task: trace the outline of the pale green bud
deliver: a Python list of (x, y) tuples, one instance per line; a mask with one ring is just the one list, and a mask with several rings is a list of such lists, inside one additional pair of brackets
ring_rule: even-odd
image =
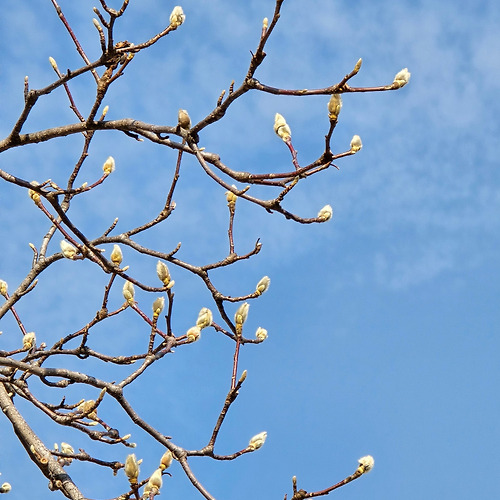
[(70, 243), (65, 240), (61, 240), (60, 245), (61, 250), (64, 257), (73, 260), (77, 253), (77, 249)]
[(211, 311), (210, 310), (210, 309), (204, 307), (200, 311), (197, 320), (196, 325), (201, 329), (205, 328), (211, 325), (213, 320), (213, 316)]
[(270, 285), (271, 280), (268, 276), (264, 276), (258, 283), (256, 287), (256, 292), (260, 295), (266, 291), (267, 291)]
[(275, 117), (274, 128), (275, 133), (285, 142), (291, 139), (291, 130), (286, 121), (284, 117), (280, 113), (276, 113)]
[(362, 147), (362, 143), (361, 139), (359, 135), (354, 135), (351, 141), (350, 145), (350, 149), (352, 153), (355, 153), (359, 151)]
[(125, 299), (130, 305), (134, 305), (134, 298), (135, 294), (134, 285), (129, 281), (125, 281), (122, 292)]
[(171, 13), (170, 18), (170, 28), (175, 29), (181, 25), (182, 25), (185, 20), (185, 15), (181, 6), (175, 6)]
[(262, 447), (266, 440), (267, 436), (267, 432), (262, 432), (252, 437), (249, 443), (248, 448), (252, 451), (254, 451)]

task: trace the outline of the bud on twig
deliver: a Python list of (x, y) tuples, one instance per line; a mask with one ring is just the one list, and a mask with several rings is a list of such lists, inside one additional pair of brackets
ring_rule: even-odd
[(103, 165), (103, 171), (105, 175), (108, 175), (112, 173), (115, 169), (115, 161), (113, 157), (111, 156), (109, 156)]
[(124, 471), (131, 485), (133, 484), (137, 484), (137, 479), (139, 475), (140, 470), (139, 463), (136, 459), (135, 454), (129, 454), (127, 457), (125, 462)]
[(234, 318), (236, 325), (243, 325), (243, 324), (246, 320), (248, 316), (248, 312), (250, 304), (246, 302), (242, 304), (241, 304), (237, 310)]
[(181, 128), (187, 130), (191, 127), (191, 121), (189, 115), (187, 111), (183, 109), (179, 109), (178, 114), (178, 123)]
[(358, 460), (359, 464), (359, 466), (357, 470), (358, 471), (362, 474), (369, 472), (373, 467), (374, 465), (374, 460), (372, 456), (368, 455), (363, 457)]
[(329, 119), (332, 121), (336, 121), (338, 118), (338, 116), (342, 107), (342, 102), (341, 95), (339, 94), (332, 94), (328, 104)]
[(268, 338), (268, 334), (267, 330), (259, 326), (256, 332), (256, 338), (261, 341), (263, 341)]
[(212, 324), (213, 318), (212, 311), (211, 313), (210, 309), (204, 307), (200, 311), (197, 320), (196, 324), (200, 329), (200, 330), (209, 326)]
[(254, 451), (262, 447), (266, 440), (267, 436), (267, 432), (264, 431), (252, 437), (249, 443), (248, 448), (252, 451)]
[(264, 276), (258, 283), (256, 287), (256, 292), (260, 295), (266, 291), (267, 291), (270, 285), (270, 279), (268, 276)]
[(359, 151), (362, 147), (362, 143), (361, 139), (359, 135), (354, 135), (351, 141), (350, 145), (350, 149), (352, 153), (355, 153)]
[(158, 278), (162, 281), (163, 284), (168, 286), (171, 281), (171, 278), (169, 270), (167, 266), (164, 262), (160, 261), (158, 261), (156, 268)]
[(170, 18), (170, 26), (172, 29), (176, 29), (181, 25), (182, 25), (185, 20), (185, 15), (181, 6), (175, 6), (171, 13)]
[(411, 74), (408, 70), (408, 68), (404, 68), (396, 74), (392, 85), (395, 88), (400, 88), (404, 86), (409, 82)]
[(10, 492), (12, 488), (10, 484), (11, 483), (5, 482), (0, 486), (0, 493), (6, 493)]
[(162, 486), (162, 472), (161, 468), (159, 468), (155, 470), (155, 471), (151, 476), (148, 482), (148, 486), (150, 487), (150, 490), (154, 490), (155, 488), (158, 492)]
[[(235, 203), (237, 199), (237, 195), (235, 194), (231, 191), (226, 191), (225, 196), (226, 194), (226, 199), (229, 205), (230, 203), (234, 204)], [(235, 185), (232, 185), (232, 186), (235, 190), (237, 189)]]
[(36, 337), (34, 332), (27, 332), (23, 337), (23, 350), (28, 350), (35, 346), (36, 342)]
[(123, 286), (122, 292), (125, 299), (130, 305), (134, 305), (134, 298), (135, 294), (134, 285), (129, 281), (125, 281), (124, 285)]
[(362, 63), (362, 58), (360, 58), (355, 65), (354, 70), (353, 68), (353, 73), (356, 74), (358, 73), (361, 67)]
[(5, 297), (6, 297), (8, 289), (8, 285), (6, 281), (2, 280), (0, 280), (0, 294)]
[(284, 117), (280, 113), (276, 113), (275, 117), (274, 128), (275, 133), (285, 142), (289, 141), (291, 138), (291, 130), (286, 121)]
[(331, 218), (333, 214), (333, 210), (331, 206), (329, 205), (325, 205), (318, 213), (317, 217), (323, 221), (327, 221)]
[(49, 57), (49, 61), (53, 69), (57, 72), (58, 68), (57, 64), (54, 58), (53, 57)]
[(163, 470), (167, 469), (171, 465), (173, 458), (172, 452), (171, 451), (167, 449), (161, 458), (160, 465), (159, 469)]
[(162, 296), (163, 297), (158, 297), (153, 303), (153, 317), (156, 318), (160, 315), (164, 307), (165, 302), (165, 298)]
[(114, 244), (110, 257), (111, 262), (116, 266), (119, 267), (123, 259), (122, 251), (121, 251), (120, 247), (116, 244)]
[(60, 245), (61, 250), (64, 257), (73, 260), (77, 253), (77, 249), (71, 244), (65, 240), (61, 240)]
[(201, 330), (199, 326), (193, 326), (187, 331), (186, 335), (189, 342), (194, 342), (198, 340), (199, 340), (201, 334)]

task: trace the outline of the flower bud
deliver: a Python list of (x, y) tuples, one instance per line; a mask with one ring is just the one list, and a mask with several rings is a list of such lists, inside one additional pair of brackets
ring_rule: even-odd
[[(235, 203), (237, 199), (237, 195), (235, 194), (231, 191), (226, 191), (225, 196), (226, 194), (226, 199), (228, 203), (228, 204)], [(237, 189), (235, 185), (232, 185), (232, 186), (235, 190)]]
[(156, 268), (158, 278), (161, 280), (164, 285), (168, 285), (170, 283), (171, 279), (170, 273), (168, 268), (166, 264), (162, 261), (158, 261)]
[(285, 142), (289, 141), (291, 138), (291, 130), (286, 121), (284, 117), (280, 113), (276, 113), (275, 117), (274, 128), (275, 133)]
[(213, 316), (211, 310), (205, 307), (200, 310), (197, 320), (196, 324), (200, 329), (200, 330), (207, 327), (211, 325), (213, 320)]
[(270, 285), (270, 279), (268, 276), (264, 276), (258, 283), (256, 287), (256, 292), (260, 295), (266, 291), (267, 291)]
[(36, 337), (34, 332), (27, 332), (23, 337), (23, 350), (28, 350), (35, 346), (36, 342)]
[(2, 280), (0, 280), (0, 294), (5, 297), (6, 297), (8, 289), (8, 285), (6, 281)]
[(134, 297), (135, 293), (134, 286), (130, 281), (125, 281), (122, 291), (123, 295), (125, 299), (130, 305), (134, 305)]
[(103, 165), (103, 171), (105, 175), (108, 175), (112, 173), (115, 169), (115, 161), (113, 157), (111, 156), (109, 156)]
[(170, 18), (170, 28), (175, 29), (181, 25), (182, 25), (185, 20), (185, 15), (181, 6), (175, 6), (171, 13)]
[(129, 454), (126, 459), (124, 469), (126, 475), (129, 480), (130, 484), (136, 484), (140, 472), (139, 463), (136, 459), (135, 454)]
[(156, 318), (160, 315), (164, 307), (165, 303), (165, 299), (162, 295), (162, 297), (158, 297), (153, 303), (153, 317)]
[(183, 109), (179, 109), (178, 114), (178, 123), (181, 128), (186, 130), (190, 129), (191, 125), (191, 121), (189, 115), (187, 111)]
[(151, 491), (155, 489), (159, 491), (162, 486), (162, 472), (161, 468), (159, 468), (155, 470), (155, 471), (151, 476), (148, 482), (148, 487), (149, 485)]
[(367, 473), (368, 472), (373, 468), (374, 464), (374, 460), (372, 456), (368, 455), (363, 457), (358, 460), (359, 464), (357, 471), (361, 472), (361, 474)]
[(356, 64), (355, 65), (353, 72), (356, 74), (358, 73), (361, 67), (362, 63), (362, 58), (359, 58)]
[(332, 121), (337, 121), (338, 117), (339, 114), (342, 107), (342, 102), (341, 95), (339, 94), (332, 94), (328, 104), (329, 119)]
[(10, 492), (12, 488), (10, 484), (11, 483), (5, 482), (0, 486), (0, 493), (6, 493)]
[(243, 325), (243, 324), (246, 320), (248, 316), (248, 312), (250, 304), (246, 302), (242, 304), (241, 304), (237, 310), (234, 318), (236, 325)]
[(268, 338), (268, 334), (267, 330), (259, 326), (256, 332), (256, 338), (261, 341), (263, 341)]
[[(40, 203), (41, 197), (39, 193), (31, 189), (29, 189), (28, 192), (29, 197), (33, 200), (35, 204), (36, 204)], [(37, 186), (40, 184), (36, 181), (31, 181), (31, 185)]]
[(104, 118), (107, 114), (109, 110), (109, 105), (107, 105), (103, 108), (102, 115)]
[(66, 454), (73, 454), (74, 452), (74, 451), (73, 447), (69, 444), (65, 442), (61, 442), (61, 453)]
[[(79, 404), (77, 408), (79, 412), (86, 415), (86, 419), (87, 418), (94, 420), (97, 419), (97, 411), (96, 404), (95, 400), (84, 400)], [(94, 425), (98, 425), (96, 421)]]
[(325, 205), (318, 213), (317, 217), (323, 221), (327, 221), (331, 218), (333, 214), (333, 210), (331, 206), (329, 205)]
[(111, 253), (110, 258), (110, 259), (115, 266), (119, 267), (123, 259), (122, 251), (121, 251), (120, 247), (116, 244), (115, 244)]
[(57, 71), (58, 69), (57, 63), (56, 62), (54, 58), (53, 57), (49, 57), (49, 61), (54, 70)]
[(76, 255), (77, 251), (77, 250), (73, 245), (68, 242), (64, 240), (61, 240), (60, 245), (61, 250), (64, 257), (73, 260)]
[(160, 465), (159, 469), (163, 470), (167, 469), (171, 465), (173, 458), (172, 452), (171, 451), (167, 449), (161, 458)]
[(258, 434), (254, 436), (253, 436), (249, 442), (248, 448), (252, 451), (254, 451), (262, 447), (267, 437), (267, 432), (262, 432)]
[(409, 82), (411, 74), (408, 70), (408, 68), (404, 68), (396, 74), (392, 85), (395, 88), (400, 88), (404, 86)]
[(263, 20), (263, 29), (266, 30), (267, 30), (269, 22), (268, 18), (266, 16)]
[(186, 335), (189, 342), (194, 342), (198, 340), (199, 340), (201, 334), (201, 330), (199, 326), (193, 326), (187, 331)]
[(361, 139), (359, 135), (354, 135), (351, 141), (350, 145), (350, 149), (352, 153), (355, 153), (359, 151), (362, 147), (362, 143)]

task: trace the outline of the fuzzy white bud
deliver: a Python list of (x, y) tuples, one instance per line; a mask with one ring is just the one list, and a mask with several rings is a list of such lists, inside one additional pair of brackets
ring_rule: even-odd
[(158, 297), (153, 303), (153, 307), (152, 305), (153, 311), (153, 317), (156, 318), (159, 316), (164, 308), (165, 302), (165, 297), (161, 296), (162, 297)]
[(335, 121), (338, 119), (338, 116), (342, 107), (342, 102), (341, 95), (339, 94), (332, 94), (327, 107), (328, 107), (329, 117), (330, 120)]
[(187, 331), (186, 335), (189, 342), (194, 342), (198, 340), (199, 340), (201, 334), (201, 330), (199, 326), (193, 326)]
[(123, 259), (123, 255), (121, 250), (119, 246), (115, 244), (111, 253), (110, 258), (111, 262), (116, 266), (118, 267), (121, 263)]
[(167, 449), (161, 458), (160, 465), (159, 469), (163, 470), (167, 469), (171, 465), (173, 458), (172, 452), (171, 451)]
[(0, 486), (0, 493), (6, 493), (10, 492), (12, 488), (10, 484), (11, 483), (5, 482)]
[(276, 113), (275, 117), (274, 128), (275, 133), (285, 142), (289, 141), (291, 138), (291, 130), (286, 121), (284, 117), (280, 113)]
[(363, 457), (358, 460), (359, 464), (358, 471), (362, 473), (363, 474), (368, 472), (373, 468), (374, 464), (374, 459), (372, 456), (368, 455)]
[(350, 145), (350, 149), (352, 153), (355, 153), (359, 151), (362, 147), (362, 143), (361, 139), (359, 135), (354, 135), (351, 141)]
[(237, 310), (235, 314), (234, 318), (236, 325), (244, 325), (242, 324), (247, 320), (250, 304), (246, 302), (242, 304), (241, 304)]
[(266, 440), (267, 436), (267, 432), (262, 432), (258, 434), (254, 436), (253, 436), (249, 442), (248, 448), (252, 451), (254, 451), (262, 447)]
[(34, 332), (27, 332), (23, 337), (23, 348), (24, 350), (28, 350), (35, 346), (36, 342), (36, 336)]
[(205, 307), (200, 310), (197, 320), (196, 325), (197, 326), (201, 329), (208, 327), (212, 324), (213, 318), (213, 316), (211, 310)]
[(150, 487), (150, 491), (151, 490), (155, 489), (159, 491), (162, 486), (162, 472), (161, 468), (159, 468), (155, 470), (155, 471), (151, 476), (148, 482), (148, 486)]
[(185, 15), (181, 6), (175, 6), (170, 15), (170, 28), (175, 29), (182, 25), (185, 20)]
[(113, 157), (111, 156), (109, 156), (103, 165), (103, 171), (105, 175), (108, 175), (112, 173), (115, 169), (115, 161)]
[(160, 261), (158, 261), (156, 268), (158, 278), (161, 280), (164, 285), (169, 285), (171, 278), (169, 270), (167, 266), (164, 262)]
[(7, 294), (8, 289), (8, 285), (6, 281), (2, 280), (0, 280), (0, 294), (5, 297)]
[(129, 281), (125, 281), (124, 285), (123, 286), (122, 292), (125, 299), (130, 305), (134, 305), (134, 300), (135, 292), (134, 285)]
[(256, 338), (261, 341), (263, 341), (268, 338), (268, 334), (267, 330), (261, 327), (257, 327), (259, 328), (256, 331)]
[(411, 75), (411, 74), (408, 70), (408, 68), (404, 68), (396, 74), (392, 85), (395, 88), (400, 88), (404, 86), (409, 82)]
[(74, 452), (74, 451), (73, 447), (69, 444), (65, 442), (61, 442), (61, 453), (66, 454), (73, 454)]
[(61, 240), (60, 245), (61, 250), (64, 257), (73, 260), (77, 253), (77, 249), (71, 244), (65, 240)]
[(329, 205), (325, 205), (318, 213), (317, 217), (323, 221), (327, 221), (331, 218), (333, 214), (333, 210), (331, 206)]
[(140, 472), (139, 463), (136, 458), (135, 454), (129, 454), (126, 459), (124, 469), (124, 471), (131, 484), (136, 484)]
[(264, 276), (258, 283), (256, 287), (256, 292), (260, 295), (266, 291), (267, 291), (270, 285), (271, 280), (268, 276)]

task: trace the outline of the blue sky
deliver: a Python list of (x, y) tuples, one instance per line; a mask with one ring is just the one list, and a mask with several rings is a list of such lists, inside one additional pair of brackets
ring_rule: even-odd
[[(271, 276), (271, 290), (251, 304), (248, 333), (263, 325), (270, 337), (260, 346), (244, 346), (240, 364), (249, 376), (222, 430), (217, 451), (228, 454), (244, 447), (251, 436), (265, 429), (269, 437), (263, 449), (228, 464), (193, 460), (192, 465), (200, 480), (217, 499), (290, 498), (292, 475), (306, 491), (321, 490), (353, 472), (358, 458), (369, 453), (376, 459), (374, 472), (330, 495), (347, 500), (361, 497), (390, 500), (494, 498), (500, 488), (497, 454), (500, 441), (499, 363), (500, 175), (498, 164), (500, 49), (498, 2), (367, 1), (285, 0), (281, 21), (267, 48), (268, 56), (255, 76), (265, 84), (290, 88), (325, 87), (340, 80), (361, 56), (363, 64), (353, 86), (387, 85), (404, 66), (412, 73), (410, 85), (396, 92), (346, 95), (333, 142), (335, 152), (345, 151), (353, 134), (360, 134), (364, 147), (358, 155), (338, 161), (338, 166), (304, 182), (288, 199), (286, 207), (310, 218), (326, 203), (333, 205), (334, 218), (326, 224), (304, 227), (239, 202), (235, 228), (237, 251), (245, 254), (260, 237), (264, 247), (256, 258), (212, 275), (215, 284), (228, 295), (248, 294), (263, 275)], [(186, 108), (195, 122), (212, 110), (222, 89), (242, 78), (258, 39), (262, 18), (273, 14), (273, 1), (186, 0), (182, 5), (188, 19), (179, 30), (136, 58), (108, 95), (109, 118), (132, 117), (152, 123), (175, 125), (178, 108)], [(132, 388), (128, 395), (154, 424), (187, 449), (204, 445), (228, 391), (233, 345), (226, 339), (205, 331), (202, 340), (171, 355), (145, 376), (149, 391)], [(279, 97), (253, 92), (234, 104), (223, 121), (202, 134), (200, 145), (220, 154), (224, 163), (248, 172), (281, 171), (291, 165), (287, 149), (271, 130), (275, 112), (283, 113), (291, 127), (300, 163), (307, 164), (320, 154), (327, 128), (326, 97)], [(118, 167), (105, 185), (76, 201), (70, 213), (92, 237), (101, 234), (115, 217), (120, 217), (119, 231), (153, 217), (160, 208), (175, 157), (166, 150), (110, 132), (95, 138), (81, 181), (95, 180), (107, 155), (114, 155)], [(82, 66), (50, 3), (5, 1), (0, 22), (2, 49), (0, 71), (0, 136), (5, 138), (21, 111), (24, 75), (29, 75), (31, 87), (41, 88), (55, 79), (47, 58), (54, 57), (61, 68)], [(223, 258), (227, 252), (225, 191), (208, 180), (194, 161), (187, 161), (175, 198), (177, 209), (167, 224), (139, 241), (168, 250), (182, 240), (181, 258), (199, 264)], [(27, 328), (48, 344), (81, 327), (96, 313), (105, 282), (89, 263), (63, 261), (49, 269), (34, 292), (17, 306)], [(0, 189), (0, 276), (13, 290), (28, 272), (32, 254), (27, 242), (39, 244), (49, 226), (23, 190), (4, 183)], [(63, 181), (79, 155), (79, 136), (2, 153), (0, 168), (26, 179)], [(0, 420), (0, 479), (12, 483), (11, 498), (24, 498), (35, 490), (38, 499), (56, 498), (10, 433), (9, 422)], [(166, 26), (173, 3), (147, 0), (131, 3), (128, 15), (117, 26), (119, 37), (138, 44)], [(177, 313), (173, 324), (179, 333), (190, 327), (202, 306), (212, 307), (199, 281), (174, 268)], [(19, 403), (46, 443), (65, 441), (103, 458), (124, 460), (128, 449), (100, 447), (56, 426)], [(67, 470), (90, 498), (110, 498), (127, 489), (126, 477), (74, 464)], [(101, 327), (97, 345), (108, 352), (135, 346), (148, 333), (129, 310), (122, 318)], [(91, 60), (100, 55), (90, 2), (60, 2)], [(75, 121), (61, 90), (41, 100), (25, 128), (26, 132)], [(101, 416), (133, 437), (146, 474), (154, 469), (163, 450), (140, 433), (105, 400)], [(199, 498), (175, 463), (162, 491), (167, 498)], [(123, 252), (134, 276), (153, 281), (155, 261)], [(11, 315), (0, 320), (0, 349), (14, 349), (20, 339)], [(70, 87), (83, 110), (95, 96), (89, 77)], [(94, 392), (71, 387), (71, 397), (96, 397)], [(110, 377), (114, 368), (95, 365), (95, 374)], [(138, 294), (139, 304), (148, 310), (151, 297)], [(117, 288), (111, 302), (117, 307), (123, 302)], [(58, 237), (50, 248), (58, 252)]]

